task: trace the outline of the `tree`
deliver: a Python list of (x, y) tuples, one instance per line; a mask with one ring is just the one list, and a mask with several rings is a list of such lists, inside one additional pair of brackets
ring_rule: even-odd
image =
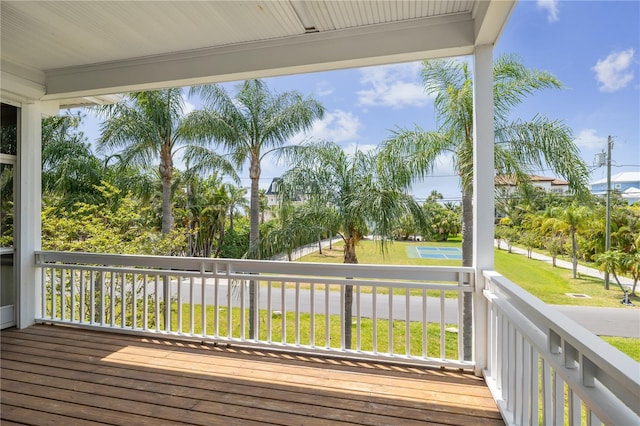
[(316, 235), (316, 228), (317, 224), (312, 223), (303, 206), (295, 206), (291, 201), (284, 201), (275, 211), (275, 219), (267, 222), (263, 227), (265, 236), (264, 241), (261, 245), (262, 252), (267, 256), (272, 256), (285, 252), (289, 261), (293, 261), (293, 249), (314, 240)]
[(427, 228), (422, 231), (423, 237), (433, 241), (447, 241), (448, 237), (459, 233), (461, 229), (461, 224), (460, 215), (456, 206), (451, 204), (444, 206), (437, 201), (442, 198), (441, 194), (434, 195), (434, 190), (432, 194), (428, 197), (423, 206), (427, 220)]
[(575, 204), (567, 208), (558, 208), (555, 210), (558, 217), (563, 221), (564, 221), (568, 228), (571, 240), (572, 262), (573, 279), (577, 278), (577, 254), (578, 248), (576, 234), (584, 222), (588, 217), (590, 213), (589, 208)]
[[(462, 192), (463, 240), (463, 266), (472, 266), (473, 260), (472, 246), (473, 140), (473, 84), (468, 62), (455, 59), (442, 60), (430, 60), (423, 62), (422, 75), (426, 93), (435, 96), (434, 106), (439, 129), (429, 132), (417, 127), (413, 130), (397, 129), (384, 144), (385, 159), (395, 165), (390, 169), (407, 183), (425, 177), (434, 167), (439, 156), (445, 153), (451, 153), (454, 165), (460, 179)], [(561, 82), (547, 72), (526, 69), (514, 56), (504, 55), (494, 62), (494, 101), (495, 167), (500, 174), (515, 174), (521, 182), (526, 181), (526, 174), (532, 170), (549, 168), (569, 182), (570, 188), (577, 193), (585, 193), (588, 176), (587, 167), (581, 159), (577, 146), (573, 143), (570, 129), (561, 122), (537, 115), (529, 121), (509, 121), (512, 110), (523, 102), (525, 97), (539, 90), (550, 88), (562, 88)], [(465, 294), (464, 329), (470, 334), (471, 329), (471, 298)], [(465, 333), (465, 358), (470, 360), (471, 348), (471, 335)]]
[[(634, 253), (629, 253), (625, 254), (622, 260), (624, 268), (630, 273), (633, 280), (633, 284), (631, 293), (635, 296), (636, 294), (636, 289), (638, 282), (640, 279), (640, 253), (637, 249)], [(640, 235), (636, 238), (640, 239)]]
[(105, 177), (101, 161), (93, 154), (84, 134), (78, 130), (83, 116), (79, 115), (62, 115), (49, 117), (43, 120), (42, 137), (42, 170), (43, 192), (48, 195), (53, 195), (56, 199), (55, 203), (60, 208), (69, 208), (78, 202), (95, 203), (99, 202), (101, 194), (95, 189)]
[[(283, 197), (290, 198), (302, 192), (309, 195), (310, 201), (331, 206), (338, 224), (338, 233), (344, 241), (344, 250), (343, 263), (358, 264), (356, 248), (359, 241), (369, 233), (375, 235), (383, 253), (388, 242), (392, 241), (399, 220), (406, 215), (412, 215), (421, 227), (425, 226), (422, 208), (406, 191), (406, 187), (394, 180), (392, 175), (376, 150), (366, 153), (358, 150), (352, 155), (347, 155), (338, 144), (329, 142), (320, 142), (312, 144), (306, 144), (295, 159), (293, 167), (282, 176), (279, 189)], [(344, 343), (346, 348), (351, 348), (353, 285), (345, 285), (344, 324)]]
[[(185, 114), (185, 101), (181, 88), (174, 88), (162, 90), (130, 93), (116, 104), (101, 107), (97, 110), (104, 120), (101, 126), (101, 135), (98, 141), (98, 149), (104, 152), (110, 152), (119, 148), (121, 162), (126, 165), (149, 166), (155, 161), (159, 161), (158, 167), (162, 188), (162, 235), (168, 234), (173, 229), (172, 185), (174, 174), (174, 159), (177, 151), (190, 145), (193, 134), (198, 134), (200, 129), (195, 128), (200, 122)], [(185, 152), (185, 159), (194, 158), (199, 161), (193, 170), (204, 170), (219, 167), (228, 173), (234, 169), (223, 158), (212, 153), (203, 154), (193, 148)]]
[(176, 201), (176, 217), (181, 225), (188, 230), (189, 240), (188, 256), (211, 257), (216, 248), (215, 255), (219, 253), (224, 236), (224, 229), (230, 202), (226, 188), (218, 174), (214, 173), (207, 177), (189, 176), (185, 194), (181, 192)]
[(230, 222), (229, 227), (232, 232), (234, 228), (234, 217), (236, 214), (238, 209), (242, 209), (247, 208), (249, 204), (246, 195), (247, 190), (245, 188), (229, 184), (225, 184), (226, 191), (228, 196), (228, 204), (229, 210), (228, 214)]
[(613, 250), (602, 253), (596, 257), (595, 261), (601, 271), (604, 271), (612, 274), (616, 282), (620, 288), (623, 292), (625, 291), (620, 282), (617, 274), (625, 270), (624, 258), (625, 254), (617, 250)]
[[(541, 232), (544, 236), (545, 246), (551, 255), (552, 257), (552, 263), (553, 267), (556, 267), (557, 256), (562, 253), (568, 228), (565, 222), (555, 217), (545, 217), (541, 225)], [(553, 207), (549, 214), (553, 214)]]
[[(245, 161), (249, 161), (249, 174), (251, 182), (250, 201), (250, 228), (249, 257), (259, 259), (259, 183), (261, 172), (261, 162), (267, 155), (295, 149), (284, 145), (288, 139), (301, 131), (308, 130), (316, 119), (322, 118), (325, 109), (316, 100), (304, 97), (295, 91), (276, 94), (269, 91), (265, 83), (260, 80), (247, 80), (239, 86), (237, 95), (233, 99), (221, 85), (206, 85), (193, 87), (190, 93), (199, 95), (203, 103), (208, 109), (192, 113), (194, 121), (198, 123), (192, 134), (204, 142), (214, 141), (226, 148), (237, 166), (241, 167)], [(250, 337), (255, 338), (255, 297), (257, 281), (250, 283)]]
[(266, 194), (266, 190), (260, 188), (259, 193), (259, 199), (258, 206), (259, 204), (260, 223), (263, 224), (265, 220), (265, 213), (269, 207), (268, 204), (268, 199)]

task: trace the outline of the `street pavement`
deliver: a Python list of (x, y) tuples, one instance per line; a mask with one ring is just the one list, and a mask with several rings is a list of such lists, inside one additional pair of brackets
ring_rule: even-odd
[[(552, 305), (568, 318), (597, 335), (640, 338), (640, 306), (629, 307), (611, 308), (576, 306)], [(445, 323), (458, 323), (458, 299), (442, 299), (430, 296), (427, 300), (427, 321), (438, 322), (443, 318)], [(422, 297), (412, 296), (408, 300), (403, 296), (393, 296), (391, 308), (393, 319), (404, 319), (408, 316), (411, 321), (422, 321)], [(218, 282), (218, 302), (220, 306), (240, 306), (239, 288), (232, 288), (230, 296), (227, 281), (221, 278)], [(194, 303), (201, 303), (202, 288), (199, 282), (194, 282), (192, 291), (189, 281), (183, 281), (181, 289), (183, 301), (189, 300), (193, 290)], [(388, 295), (376, 295), (376, 314), (378, 319), (386, 319), (390, 317)], [(371, 318), (373, 314), (372, 294), (361, 294), (360, 317)], [(301, 289), (298, 296), (300, 313), (311, 312), (311, 298), (310, 291)], [(271, 294), (271, 310), (283, 311), (281, 289), (273, 288)], [(292, 256), (294, 260), (318, 250), (318, 243), (313, 243), (295, 250)], [(329, 312), (339, 314), (340, 300), (340, 292), (329, 292)], [(314, 311), (320, 313), (325, 309), (325, 292), (315, 291)], [(292, 311), (296, 304), (295, 291), (285, 291), (284, 310)], [(214, 280), (207, 280), (205, 287), (205, 300), (207, 304), (214, 304)], [(266, 287), (262, 287), (258, 298), (260, 308), (267, 309), (268, 291)], [(599, 271), (579, 265), (579, 273), (590, 276), (603, 277)], [(533, 252), (533, 257), (539, 260), (551, 262), (549, 257)], [(572, 263), (558, 260), (557, 267), (572, 268)], [(512, 252), (526, 256), (526, 250), (513, 247)], [(248, 306), (248, 291), (245, 291), (245, 306)], [(323, 240), (323, 248), (329, 246), (329, 240)], [(286, 255), (274, 258), (278, 260), (286, 260)], [(628, 280), (624, 284), (631, 284)], [(333, 242), (341, 240), (337, 238)], [(178, 296), (174, 292), (173, 297)]]

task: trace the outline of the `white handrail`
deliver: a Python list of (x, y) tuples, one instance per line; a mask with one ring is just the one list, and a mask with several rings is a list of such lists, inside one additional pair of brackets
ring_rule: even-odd
[[(464, 361), (460, 352), (463, 327), (457, 299), (464, 293), (473, 291), (474, 268), (327, 264), (269, 261), (37, 251), (35, 264), (42, 270), (41, 309), (37, 321), (80, 325), (128, 332), (159, 333), (203, 340), (274, 346), (306, 352), (338, 353), (361, 358), (390, 357), (397, 361), (472, 369), (474, 361)], [(344, 295), (346, 286), (354, 286), (352, 344), (345, 344)], [(245, 287), (257, 282), (257, 300), (254, 310), (256, 337), (249, 337), (249, 292)], [(460, 330), (457, 336), (449, 332), (451, 326)]]
[(571, 320), (552, 307), (544, 303), (494, 271), (485, 271), (486, 283), (484, 293), (489, 303), (488, 330), (489, 334), (488, 367), (485, 371), (487, 382), (508, 424), (548, 424), (595, 425), (599, 424), (614, 425), (640, 424), (640, 364), (630, 358)]

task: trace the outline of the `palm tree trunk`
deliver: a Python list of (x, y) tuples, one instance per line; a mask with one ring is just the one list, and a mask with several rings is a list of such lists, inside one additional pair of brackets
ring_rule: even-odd
[[(353, 294), (353, 285), (345, 285), (344, 316), (344, 345), (345, 349), (351, 349), (352, 333), (352, 316)], [(358, 264), (358, 262), (355, 250), (355, 240), (351, 237), (345, 238), (343, 263), (348, 264)]]
[(572, 246), (572, 266), (573, 278), (576, 279), (577, 277), (577, 246), (575, 234), (575, 230), (572, 226), (571, 230)]
[[(173, 166), (173, 160), (170, 152), (170, 148), (163, 146), (161, 156), (159, 170), (162, 182), (162, 235), (165, 236), (169, 234), (173, 227), (173, 220), (171, 198), (171, 189)], [(168, 276), (163, 276), (163, 298), (165, 305), (163, 312), (165, 330), (170, 331), (170, 281)]]
[[(254, 157), (251, 160), (250, 174), (251, 182), (250, 207), (250, 231), (249, 254), (249, 258), (254, 259), (259, 259), (259, 189), (260, 167), (259, 159)], [(255, 328), (256, 316), (256, 309), (257, 305), (256, 300), (258, 280), (251, 280), (249, 284), (249, 335), (251, 340), (257, 337)]]
[(171, 192), (173, 168), (173, 161), (170, 152), (166, 152), (169, 150), (163, 148), (160, 162), (159, 171), (162, 182), (162, 236), (166, 235), (171, 232), (173, 225), (173, 218), (171, 200)]
[[(462, 248), (463, 266), (473, 266), (473, 216), (472, 191), (468, 190), (464, 190), (462, 196), (462, 216), (463, 220), (462, 227)], [(471, 360), (472, 356), (472, 347), (473, 343), (472, 339), (473, 331), (472, 293), (465, 292), (463, 298), (463, 352), (464, 360)], [(471, 283), (462, 283), (468, 285)]]

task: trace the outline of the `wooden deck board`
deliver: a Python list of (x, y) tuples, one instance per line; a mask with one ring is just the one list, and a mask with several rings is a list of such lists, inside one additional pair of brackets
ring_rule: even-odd
[(381, 362), (357, 361), (238, 347), (225, 347), (165, 339), (154, 336), (136, 336), (91, 331), (66, 327), (38, 325), (22, 330), (2, 330), (0, 353), (1, 360), (0, 421), (21, 424), (153, 424), (240, 425), (263, 424), (300, 425), (437, 425), (497, 425), (504, 424), (483, 380), (464, 372), (395, 365)]

